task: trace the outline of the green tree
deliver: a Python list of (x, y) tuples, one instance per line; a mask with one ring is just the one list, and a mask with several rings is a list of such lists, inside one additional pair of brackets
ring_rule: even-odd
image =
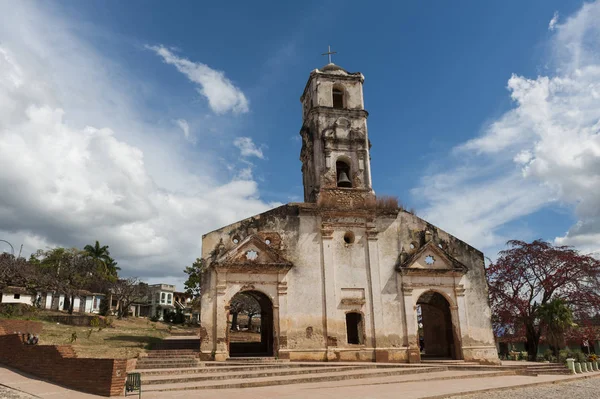
[(202, 292), (202, 277), (205, 270), (205, 263), (203, 259), (197, 258), (195, 262), (191, 266), (185, 267), (184, 272), (188, 275), (188, 279), (185, 281), (184, 285), (187, 293), (193, 295), (193, 298), (196, 299), (200, 297)]
[(79, 295), (79, 291), (88, 289), (92, 284), (107, 277), (103, 274), (98, 272), (97, 263), (84, 252), (77, 249), (54, 248), (46, 251), (40, 250), (33, 254), (29, 262), (38, 269), (39, 275), (43, 276), (44, 281), (43, 285), (47, 288), (65, 294), (69, 313), (72, 314), (74, 301), (75, 297)]
[(118, 273), (120, 269), (117, 265), (117, 263), (110, 255), (109, 246), (100, 246), (99, 241), (95, 240), (95, 246), (89, 245), (84, 246), (84, 251), (87, 256), (93, 259), (103, 268), (105, 273), (112, 278), (116, 278)]
[(555, 356), (558, 359), (559, 350), (564, 346), (564, 333), (570, 328), (574, 326), (573, 315), (571, 310), (565, 301), (561, 299), (554, 299), (538, 307), (538, 317), (540, 321), (545, 327), (547, 339), (549, 344), (552, 348)]

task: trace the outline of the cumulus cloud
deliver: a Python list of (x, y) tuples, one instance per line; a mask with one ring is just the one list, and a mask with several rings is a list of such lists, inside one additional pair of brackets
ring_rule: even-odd
[[(128, 89), (136, 83), (134, 74), (109, 69), (119, 67), (115, 60), (107, 60), (91, 46), (66, 28), (68, 24), (47, 7), (24, 2), (12, 3), (0, 2), (0, 14), (5, 17), (0, 25), (0, 188), (0, 238), (10, 241), (17, 249), (22, 242), (24, 255), (41, 248), (57, 246), (82, 247), (96, 240), (110, 247), (112, 255), (118, 260), (124, 275), (141, 277), (151, 282), (181, 282), (183, 268), (201, 254), (201, 236), (205, 232), (267, 209), (271, 206), (260, 199), (257, 183), (250, 178), (228, 180), (213, 172), (211, 159), (219, 156), (207, 152), (195, 153), (189, 157), (172, 140), (172, 125), (162, 131), (148, 116), (155, 114), (141, 107), (132, 94), (141, 91)], [(189, 136), (189, 126), (183, 121), (178, 126)]]
[[(496, 235), (507, 223), (534, 212), (553, 202), (573, 206), (578, 222), (562, 237), (555, 238), (557, 243), (574, 245), (588, 253), (600, 250), (600, 109), (600, 24), (600, 2), (584, 4), (580, 10), (560, 24), (556, 20), (552, 26), (555, 31), (552, 41), (552, 63), (557, 66), (554, 75), (530, 78), (514, 74), (508, 81), (508, 89), (516, 106), (485, 127), (482, 135), (457, 147), (454, 152), (462, 158), (465, 165), (443, 173), (426, 176), (414, 194), (428, 193), (429, 205), (425, 211), (427, 216), (483, 248), (497, 246), (507, 237)], [(487, 175), (485, 171), (489, 165), (494, 165)], [(447, 182), (458, 181), (458, 187)]]
[(242, 157), (253, 157), (251, 156), (257, 157), (264, 160), (264, 155), (262, 149), (257, 147), (253, 141), (250, 137), (239, 137), (234, 140), (233, 144), (239, 149)]
[(556, 11), (555, 10), (553, 17), (550, 21), (548, 25), (548, 30), (553, 31), (554, 31), (559, 18), (559, 13)]
[(248, 101), (242, 91), (237, 87), (225, 76), (224, 72), (213, 69), (203, 63), (193, 62), (187, 59), (179, 57), (170, 50), (160, 44), (159, 46), (145, 46), (159, 55), (168, 64), (175, 66), (178, 71), (182, 73), (191, 81), (199, 85), (198, 92), (208, 100), (210, 108), (217, 114), (222, 114), (231, 111), (235, 113), (245, 113), (249, 111)]

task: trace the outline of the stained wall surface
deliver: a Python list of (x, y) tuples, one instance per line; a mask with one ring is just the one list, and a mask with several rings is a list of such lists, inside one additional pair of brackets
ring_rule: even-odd
[[(328, 210), (313, 204), (289, 204), (207, 234), (203, 240), (203, 255), (212, 266), (207, 275), (202, 303), (202, 326), (206, 333), (202, 345), (203, 357), (223, 360), (228, 357), (227, 335), (228, 303), (238, 291), (257, 290), (268, 295), (274, 306), (276, 355), (295, 360), (316, 360), (419, 361), (416, 307), (421, 295), (433, 291), (441, 294), (448, 303), (455, 343), (459, 348), (454, 357), (493, 363), (498, 361), (492, 332), (482, 254), (461, 241), (410, 213), (401, 210), (389, 211), (372, 210), (354, 211)], [(363, 345), (347, 344), (346, 315), (349, 311), (363, 315)], [(260, 253), (259, 259), (245, 261), (242, 266), (234, 261), (249, 251)], [(285, 267), (274, 266), (277, 257), (290, 263)], [(426, 259), (430, 255), (435, 263), (428, 265)], [(266, 244), (265, 236), (273, 238)], [(449, 341), (445, 335), (440, 341)]]

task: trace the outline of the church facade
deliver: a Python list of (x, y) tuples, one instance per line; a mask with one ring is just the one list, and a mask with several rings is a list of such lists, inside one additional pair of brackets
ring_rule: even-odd
[[(498, 363), (491, 321), (483, 253), (402, 208), (391, 198), (378, 198), (372, 190), (367, 116), (363, 100), (363, 74), (348, 72), (332, 63), (312, 71), (301, 98), (303, 115), (301, 159), (305, 202), (287, 204), (203, 235), (202, 256), (208, 266), (203, 279), (201, 323), (201, 358), (223, 360), (233, 356), (271, 356), (294, 361), (340, 361), (419, 362), (426, 357), (471, 360), (487, 363)], [(231, 304), (236, 295), (249, 295), (260, 303), (260, 341), (243, 345), (231, 342)]]

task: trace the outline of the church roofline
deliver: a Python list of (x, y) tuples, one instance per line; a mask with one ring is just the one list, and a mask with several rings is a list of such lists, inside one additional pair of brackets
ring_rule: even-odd
[(300, 215), (300, 213), (309, 214), (320, 214), (324, 212), (328, 214), (338, 213), (343, 214), (349, 214), (353, 213), (364, 215), (375, 212), (382, 216), (394, 214), (398, 215), (404, 213), (420, 220), (426, 224), (428, 231), (436, 230), (445, 234), (453, 238), (455, 242), (465, 246), (467, 250), (472, 251), (483, 257), (483, 252), (443, 229), (436, 226), (414, 214), (400, 207), (396, 212), (390, 212), (390, 210), (380, 209), (356, 209), (352, 211), (347, 210), (324, 207), (316, 203), (308, 202), (291, 202), (266, 211), (226, 225), (202, 235), (202, 239), (211, 234), (220, 231), (229, 229), (234, 225), (252, 222), (252, 220), (281, 214), (290, 215)]

